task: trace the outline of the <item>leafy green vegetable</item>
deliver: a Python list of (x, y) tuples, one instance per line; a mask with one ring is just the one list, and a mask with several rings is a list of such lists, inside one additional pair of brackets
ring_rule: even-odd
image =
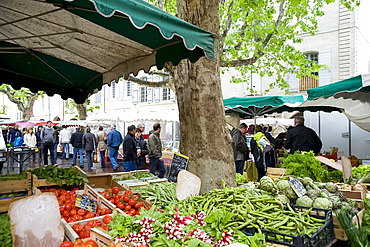
[(65, 179), (66, 185), (69, 186), (74, 184), (78, 186), (82, 185), (84, 182), (88, 182), (87, 175), (85, 174), (81, 174), (76, 170), (72, 168), (59, 168), (52, 166), (47, 166), (44, 168), (37, 168), (33, 170), (30, 170), (31, 173), (36, 175), (39, 179), (46, 179), (46, 183), (50, 183), (53, 182), (57, 183), (58, 187), (63, 185), (63, 181), (61, 180)]
[(11, 230), (10, 219), (7, 213), (1, 213), (0, 216), (0, 247), (6, 247), (13, 246)]
[(289, 154), (286, 158), (282, 158), (283, 162), (282, 167), (287, 169), (286, 174), (295, 176), (300, 177), (308, 177), (318, 182), (322, 182), (333, 181), (333, 177), (334, 179), (339, 181), (339, 177), (343, 176), (341, 171), (333, 172), (333, 171), (329, 173), (321, 163), (316, 159), (314, 154), (312, 151), (308, 152), (303, 152), (297, 151), (293, 154)]
[(153, 174), (149, 173), (136, 173), (138, 174), (134, 174), (133, 177), (136, 177), (134, 178), (139, 179), (149, 177), (155, 177)]
[(25, 179), (27, 178), (27, 175), (25, 174), (9, 174), (1, 176), (0, 177), (0, 181), (18, 180)]
[(23, 196), (27, 195), (27, 192), (18, 192), (16, 193), (2, 194), (0, 195), (0, 199), (9, 197), (12, 198)]
[(236, 183), (244, 183), (246, 181), (245, 177), (241, 174), (240, 173), (236, 173)]

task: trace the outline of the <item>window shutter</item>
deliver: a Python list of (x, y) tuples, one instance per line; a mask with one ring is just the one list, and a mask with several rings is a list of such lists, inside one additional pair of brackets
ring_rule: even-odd
[(138, 96), (139, 92), (138, 88), (138, 84), (134, 83), (132, 83), (132, 102), (133, 104), (137, 104), (138, 102)]
[(100, 91), (96, 93), (95, 96), (95, 102), (96, 104), (100, 104), (101, 102), (101, 93), (102, 95), (101, 91)]
[(160, 100), (160, 88), (154, 88), (154, 102), (159, 102)]
[(152, 103), (153, 101), (153, 88), (152, 87), (148, 87), (147, 90), (147, 101), (148, 103)]
[(318, 58), (319, 64), (324, 65), (325, 65), (329, 68), (325, 69), (321, 69), (319, 72), (319, 86), (327, 85), (327, 84), (331, 83), (331, 50), (329, 49), (325, 49), (320, 51), (319, 52), (319, 56)]
[(295, 74), (289, 73), (288, 74), (288, 78), (289, 90), (292, 92), (298, 92), (299, 90), (299, 81)]
[(175, 100), (176, 96), (174, 92), (171, 90), (170, 91), (170, 100)]

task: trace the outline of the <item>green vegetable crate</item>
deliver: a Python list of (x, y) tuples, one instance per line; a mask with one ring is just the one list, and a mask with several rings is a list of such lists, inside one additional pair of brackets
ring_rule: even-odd
[[(9, 194), (14, 194), (11, 196), (8, 196), (0, 199), (0, 212), (4, 212), (8, 211), (8, 209), (11, 203), (18, 200), (26, 198), (28, 196), (32, 195), (32, 177), (30, 173), (26, 173), (26, 177), (27, 178), (14, 180), (0, 181), (0, 195)], [(25, 196), (17, 196), (13, 198), (11, 197), (15, 196), (14, 193), (21, 193), (19, 192), (24, 192)]]
[[(310, 237), (308, 235), (304, 234), (296, 236), (263, 229), (260, 229), (265, 236), (266, 242), (281, 245), (295, 247), (324, 247), (331, 243), (335, 239), (333, 222), (333, 218), (332, 211), (324, 209), (313, 208), (309, 213), (310, 217), (321, 219), (325, 219), (324, 225), (315, 233)], [(305, 212), (311, 208), (308, 207), (303, 207), (299, 206), (291, 205), (291, 208), (296, 211)], [(258, 231), (254, 228), (244, 228), (243, 231), (246, 235), (253, 235)]]

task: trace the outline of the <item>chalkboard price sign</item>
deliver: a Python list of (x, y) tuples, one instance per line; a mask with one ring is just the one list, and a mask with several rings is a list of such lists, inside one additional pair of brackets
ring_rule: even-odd
[(178, 174), (180, 171), (185, 169), (186, 170), (189, 158), (189, 157), (186, 156), (175, 152), (175, 153), (172, 160), (168, 177), (168, 181), (177, 182), (177, 178)]
[(300, 181), (296, 178), (294, 178), (290, 177), (290, 179), (289, 184), (290, 184), (292, 188), (298, 196), (299, 197), (300, 197), (306, 194), (307, 192), (306, 190)]

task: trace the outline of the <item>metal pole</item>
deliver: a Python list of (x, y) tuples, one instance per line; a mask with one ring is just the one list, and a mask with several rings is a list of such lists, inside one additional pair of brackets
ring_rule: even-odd
[(352, 155), (351, 150), (351, 121), (349, 118), (348, 120), (349, 128), (348, 126), (349, 132), (349, 156), (351, 156)]
[(48, 117), (49, 115), (48, 120), (50, 121), (51, 120), (50, 115), (50, 98), (48, 95)]
[(321, 137), (321, 115), (319, 110), (318, 112), (318, 133), (320, 139)]

